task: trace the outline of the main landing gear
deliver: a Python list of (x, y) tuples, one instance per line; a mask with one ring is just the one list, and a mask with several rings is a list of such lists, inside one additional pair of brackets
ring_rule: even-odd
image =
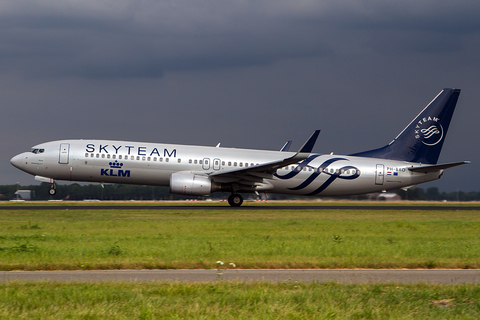
[(228, 203), (233, 207), (238, 207), (242, 205), (243, 201), (243, 197), (239, 194), (231, 194), (228, 199)]

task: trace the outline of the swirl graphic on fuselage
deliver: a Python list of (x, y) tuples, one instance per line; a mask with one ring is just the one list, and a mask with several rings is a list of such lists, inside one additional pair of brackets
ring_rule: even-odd
[[(336, 170), (333, 172), (329, 172), (325, 169), (331, 164), (338, 161), (343, 160), (349, 161), (348, 159), (342, 158), (332, 158), (327, 160), (317, 167), (312, 174), (299, 185), (292, 188), (287, 188), (290, 190), (299, 190), (303, 189), (307, 187), (322, 173), (326, 174), (330, 176), (322, 185), (313, 191), (306, 195), (316, 195), (320, 193), (324, 190), (338, 178), (342, 179), (351, 180), (358, 178), (360, 176), (359, 171), (356, 167), (352, 166), (345, 166)], [(281, 175), (275, 174), (276, 177), (283, 180), (292, 178), (299, 174), (303, 169), (304, 167), (308, 167), (312, 168), (312, 166), (308, 165), (311, 161), (318, 157), (320, 155), (312, 155), (297, 165), (297, 167), (289, 173), (285, 175)], [(341, 174), (347, 170), (354, 170), (354, 173), (348, 176), (342, 176)]]

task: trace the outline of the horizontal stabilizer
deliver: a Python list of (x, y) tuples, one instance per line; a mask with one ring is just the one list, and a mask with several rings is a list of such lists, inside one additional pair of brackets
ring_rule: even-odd
[(464, 161), (460, 162), (452, 163), (436, 165), (431, 165), (419, 166), (408, 168), (408, 170), (415, 172), (424, 172), (422, 173), (434, 172), (454, 167), (470, 163), (470, 161)]

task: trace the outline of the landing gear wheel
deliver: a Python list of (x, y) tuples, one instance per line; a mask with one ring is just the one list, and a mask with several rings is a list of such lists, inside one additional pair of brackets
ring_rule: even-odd
[(239, 194), (231, 194), (228, 199), (228, 203), (233, 207), (238, 207), (242, 205), (243, 201), (243, 197)]
[(54, 196), (56, 194), (56, 190), (55, 185), (54, 186), (53, 184), (49, 190), (49, 194), (52, 196)]

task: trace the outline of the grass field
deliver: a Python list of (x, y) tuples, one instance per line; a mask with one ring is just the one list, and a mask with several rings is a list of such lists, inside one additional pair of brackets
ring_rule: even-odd
[(248, 210), (237, 210), (230, 208), (219, 210), (30, 210), (0, 211), (0, 270), (105, 269), (203, 268), (216, 268), (216, 261), (234, 262), (238, 268), (480, 268), (480, 211), (453, 211), (341, 210), (257, 210), (252, 207)]
[[(217, 268), (216, 260), (235, 263), (238, 268), (480, 268), (480, 211), (324, 210), (257, 210), (253, 206), (247, 210), (226, 209), (222, 210), (24, 210), (0, 210), (0, 270), (159, 268)], [(89, 283), (11, 282), (0, 284), (0, 319), (285, 319), (480, 319), (480, 285), (406, 285), (386, 284), (346, 285), (331, 283), (243, 283), (218, 281), (214, 283), (187, 283), (169, 282), (147, 283)]]
[(344, 285), (329, 283), (318, 284), (290, 283), (273, 284), (269, 283), (240, 283), (220, 282), (212, 284), (200, 283), (189, 284), (179, 283), (74, 283), (68, 284), (42, 282), (38, 283), (14, 283), (0, 284), (0, 319), (7, 319), (260, 319), (480, 319), (480, 286), (468, 285), (445, 286), (427, 285)]

